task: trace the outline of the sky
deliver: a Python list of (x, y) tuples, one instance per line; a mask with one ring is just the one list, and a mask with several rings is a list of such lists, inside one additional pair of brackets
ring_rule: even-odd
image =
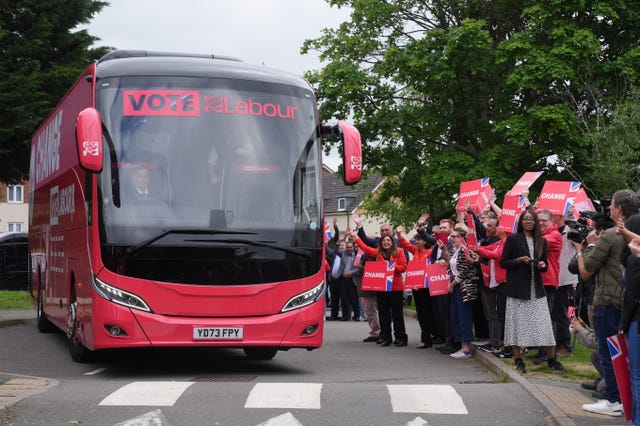
[[(329, 6), (326, 0), (106, 0), (110, 3), (87, 25), (82, 25), (90, 34), (101, 39), (96, 45), (114, 47), (118, 49), (131, 49), (212, 54), (231, 56), (248, 63), (281, 69), (301, 75), (306, 71), (322, 68), (316, 51), (302, 56), (300, 50), (304, 40), (320, 36), (323, 28), (335, 28), (348, 19), (349, 14), (347, 10)], [(333, 154), (324, 161), (335, 169), (339, 161)]]

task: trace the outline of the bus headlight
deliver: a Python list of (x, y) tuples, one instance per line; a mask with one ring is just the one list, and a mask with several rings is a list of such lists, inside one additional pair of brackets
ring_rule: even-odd
[(102, 297), (114, 303), (128, 307), (148, 312), (151, 312), (151, 310), (144, 300), (132, 293), (114, 287), (105, 283), (94, 276), (93, 279), (93, 285), (97, 293)]
[(324, 295), (324, 291), (325, 287), (324, 280), (319, 285), (305, 292), (295, 296), (288, 301), (284, 306), (280, 312), (285, 312), (300, 308), (311, 304), (316, 302)]

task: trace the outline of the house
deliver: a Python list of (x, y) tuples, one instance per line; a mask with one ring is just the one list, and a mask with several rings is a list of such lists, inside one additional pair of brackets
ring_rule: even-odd
[(380, 225), (386, 221), (384, 217), (377, 217), (373, 215), (368, 215), (362, 204), (363, 199), (368, 195), (374, 193), (384, 182), (384, 177), (377, 173), (371, 174), (361, 180), (361, 182), (353, 186), (345, 185), (342, 177), (326, 165), (323, 168), (323, 176), (325, 220), (332, 226), (333, 218), (337, 218), (337, 226), (341, 232), (348, 228), (354, 230), (354, 224), (351, 217), (354, 212), (363, 219), (363, 225), (365, 230), (368, 235), (379, 235), (379, 231)]
[(0, 233), (9, 232), (28, 232), (28, 228), (29, 206), (28, 202), (29, 198), (29, 186), (27, 181), (20, 184), (10, 184), (0, 183)]

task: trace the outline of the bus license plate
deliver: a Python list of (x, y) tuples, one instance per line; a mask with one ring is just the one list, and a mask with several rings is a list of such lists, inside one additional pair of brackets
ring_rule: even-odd
[(193, 332), (193, 340), (201, 340), (205, 339), (214, 340), (238, 340), (243, 338), (243, 327), (213, 327), (215, 328), (207, 327), (194, 327)]

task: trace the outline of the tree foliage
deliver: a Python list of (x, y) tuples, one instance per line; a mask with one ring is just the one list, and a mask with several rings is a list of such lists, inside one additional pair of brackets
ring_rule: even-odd
[(77, 25), (86, 23), (108, 3), (94, 0), (0, 0), (0, 182), (16, 182), (28, 175), (30, 138), (39, 124), (56, 105), (84, 69), (91, 63), (108, 51), (106, 47), (90, 48), (98, 39), (88, 34), (86, 30), (76, 30)]
[[(322, 116), (354, 120), (366, 142), (365, 163), (391, 178), (370, 206), (401, 223), (427, 209), (436, 217), (451, 214), (453, 196), (463, 181), (489, 176), (497, 194), (504, 194), (525, 171), (545, 170), (545, 179), (574, 180), (577, 176), (598, 196), (611, 191), (597, 175), (600, 159), (591, 157), (608, 144), (602, 133), (614, 117), (613, 112), (624, 98), (629, 106), (639, 98), (626, 96), (636, 81), (640, 55), (640, 0), (597, 0), (328, 0), (331, 5), (351, 8), (350, 20), (336, 29), (325, 29), (317, 39), (305, 41), (302, 51), (318, 50), (326, 66), (306, 74), (316, 88)], [(638, 150), (630, 150), (626, 159), (638, 163)], [(609, 174), (622, 187), (628, 180)], [(550, 155), (558, 161), (548, 162)]]

